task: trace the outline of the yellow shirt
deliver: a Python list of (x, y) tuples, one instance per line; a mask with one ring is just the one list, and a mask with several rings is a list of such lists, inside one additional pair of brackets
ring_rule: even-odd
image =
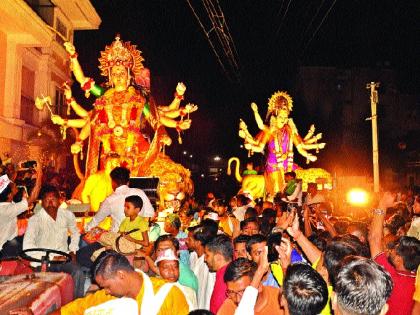
[(413, 298), (416, 302), (420, 302), (420, 264), (417, 270), (416, 280), (415, 285), (415, 291), (413, 297)]
[(236, 218), (228, 217), (222, 217), (220, 218), (219, 227), (223, 229), (223, 233), (224, 232), (230, 236), (234, 235), (233, 234), (233, 231), (235, 226), (238, 226), (238, 230), (239, 228), (239, 223)]
[(149, 225), (147, 219), (143, 217), (139, 216), (137, 216), (135, 220), (131, 221), (129, 217), (125, 217), (121, 223), (119, 228), (119, 232), (128, 232), (134, 229), (138, 229), (140, 230), (130, 234), (131, 237), (135, 239), (140, 241), (143, 240), (142, 236), (142, 232), (147, 232), (149, 229)]
[[(77, 299), (67, 304), (60, 309), (62, 315), (83, 315), (85, 310), (89, 308), (117, 298), (111, 295), (106, 294), (105, 290), (100, 290), (81, 298)], [(185, 297), (181, 290), (177, 287), (173, 286), (166, 297), (157, 315), (170, 315), (174, 314), (185, 315), (189, 314), (189, 307)], [(150, 278), (153, 288), (155, 294), (166, 282), (164, 280), (155, 278)], [(144, 290), (144, 284), (143, 284), (138, 295), (136, 298), (140, 311), (143, 300)], [(148, 303), (148, 301), (144, 301), (144, 303)]]
[[(328, 300), (326, 305), (322, 311), (321, 311), (320, 315), (330, 315), (332, 314), (331, 309), (330, 302), (333, 289), (333, 287), (332, 286), (327, 284), (328, 294)], [(312, 268), (316, 270), (317, 267), (319, 263), (321, 257), (320, 257), (312, 264)]]

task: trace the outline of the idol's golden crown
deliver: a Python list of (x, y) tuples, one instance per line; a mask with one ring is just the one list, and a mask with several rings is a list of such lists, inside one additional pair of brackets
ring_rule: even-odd
[(138, 75), (143, 67), (142, 63), (144, 60), (142, 56), (140, 51), (136, 49), (136, 45), (132, 45), (129, 41), (125, 42), (121, 41), (119, 35), (117, 35), (114, 40), (111, 44), (106, 46), (104, 51), (101, 51), (101, 56), (99, 59), (100, 65), (101, 75), (109, 77), (110, 70), (113, 66), (118, 65), (122, 65), (127, 68), (130, 69), (134, 76)]

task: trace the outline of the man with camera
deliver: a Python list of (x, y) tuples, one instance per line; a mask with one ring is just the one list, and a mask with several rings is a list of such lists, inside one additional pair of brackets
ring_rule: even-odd
[[(19, 237), (17, 232), (17, 217), (28, 209), (32, 203), (36, 201), (40, 190), (42, 177), (42, 166), (37, 162), (36, 174), (37, 174), (35, 185), (29, 197), (25, 189), (19, 189), (9, 178), (7, 174), (0, 177), (0, 258), (13, 257), (18, 256), (22, 249), (22, 237)], [(17, 194), (22, 194), (21, 200), (14, 202)]]

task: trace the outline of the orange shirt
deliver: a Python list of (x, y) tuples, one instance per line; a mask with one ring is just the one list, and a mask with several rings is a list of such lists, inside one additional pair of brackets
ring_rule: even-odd
[(236, 226), (239, 231), (239, 223), (237, 219), (236, 218), (225, 216), (227, 217), (220, 217), (219, 227), (222, 228), (225, 233), (232, 237), (233, 235), (233, 230)]
[[(61, 315), (83, 315), (85, 310), (89, 308), (103, 303), (110, 300), (115, 299), (115, 297), (105, 293), (105, 290), (100, 290), (81, 298), (77, 299), (60, 308)], [(189, 312), (189, 307), (185, 297), (181, 290), (177, 286), (172, 287), (159, 310), (158, 315), (169, 315), (174, 314), (187, 315)], [(150, 278), (155, 293), (166, 283), (164, 280), (155, 278)], [(140, 309), (142, 302), (147, 303), (149, 301), (143, 301), (144, 290), (144, 286), (143, 284), (136, 298)]]
[[(255, 311), (255, 315), (264, 315), (268, 314), (273, 315), (283, 315), (284, 313), (280, 307), (278, 299), (280, 293), (280, 289), (272, 287), (263, 286), (263, 291), (265, 295), (266, 293), (267, 298), (267, 302), (259, 311)], [(221, 307), (217, 313), (217, 315), (230, 315), (234, 314), (237, 307), (231, 299), (227, 298), (224, 302)]]

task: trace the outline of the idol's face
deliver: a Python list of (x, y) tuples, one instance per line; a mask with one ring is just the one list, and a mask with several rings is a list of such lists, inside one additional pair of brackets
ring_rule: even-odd
[(111, 74), (110, 72), (111, 80), (111, 81), (113, 85), (116, 90), (124, 90), (128, 87), (130, 78), (127, 70), (124, 66), (120, 65), (116, 65), (111, 68)]

